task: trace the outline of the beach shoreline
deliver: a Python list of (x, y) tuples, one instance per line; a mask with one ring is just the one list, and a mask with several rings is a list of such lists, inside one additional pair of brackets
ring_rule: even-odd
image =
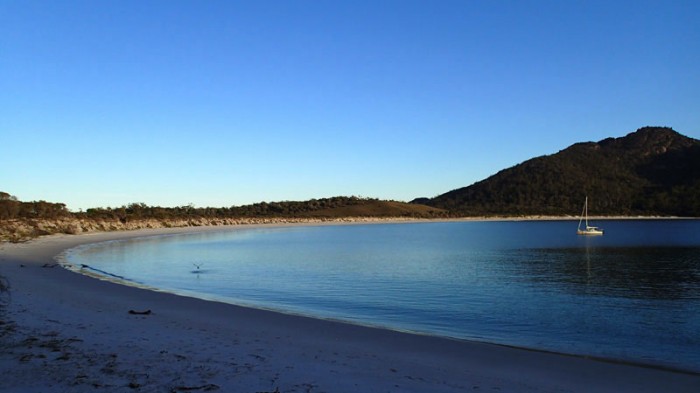
[[(7, 242), (19, 243), (47, 235), (64, 234), (76, 235), (90, 233), (129, 231), (145, 229), (193, 228), (208, 227), (244, 227), (253, 225), (338, 225), (447, 222), (530, 221), (578, 221), (580, 216), (572, 216), (521, 215), (523, 216), (480, 216), (447, 218), (387, 217), (362, 216), (302, 218), (287, 217), (233, 218), (206, 218), (202, 217), (185, 219), (143, 219), (135, 220), (68, 218), (64, 217), (51, 219), (40, 218), (32, 219), (11, 219), (0, 222), (0, 244)], [(660, 216), (589, 216), (590, 220), (600, 221), (613, 220), (670, 220), (699, 219), (696, 217)]]
[(49, 236), (18, 244), (3, 243), (0, 247), (0, 273), (10, 284), (10, 296), (5, 296), (0, 315), (0, 345), (3, 349), (0, 364), (4, 377), (0, 392), (119, 391), (151, 391), (322, 392), (452, 392), (468, 390), (526, 392), (570, 391), (650, 392), (659, 391), (695, 392), (700, 384), (700, 375), (659, 368), (474, 342), (419, 335), (238, 306), (116, 284), (57, 267), (56, 256), (68, 249), (84, 244), (138, 237), (251, 228), (244, 225), (152, 229)]

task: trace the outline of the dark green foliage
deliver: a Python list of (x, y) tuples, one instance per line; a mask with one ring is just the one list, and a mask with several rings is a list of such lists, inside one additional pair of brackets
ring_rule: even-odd
[[(255, 218), (259, 217), (276, 218), (334, 217), (344, 216), (345, 214), (340, 213), (343, 208), (357, 208), (371, 204), (379, 203), (384, 205), (386, 214), (380, 209), (375, 209), (378, 215), (393, 215), (389, 210), (392, 202), (369, 198), (339, 196), (330, 198), (316, 199), (305, 201), (262, 202), (249, 205), (237, 206), (226, 208), (197, 208), (190, 206), (171, 208), (151, 207), (141, 204), (134, 204), (118, 209), (89, 209), (86, 213), (88, 217), (103, 216), (112, 214), (112, 217), (125, 217), (129, 219), (156, 218), (181, 218), (194, 217), (217, 218)], [(421, 209), (407, 204), (403, 204), (417, 215), (432, 216), (427, 210), (437, 212), (438, 209)], [(361, 211), (358, 209), (352, 209), (349, 211)], [(410, 212), (405, 215), (415, 215)]]
[(235, 216), (246, 217), (302, 217), (315, 216), (315, 212), (325, 211), (352, 206), (359, 206), (378, 201), (377, 199), (367, 198), (353, 197), (337, 197), (318, 199), (314, 199), (302, 202), (293, 201), (275, 202), (268, 203), (264, 202), (243, 206), (230, 208), (232, 212)]
[(71, 213), (67, 210), (66, 205), (62, 203), (52, 203), (44, 201), (22, 202), (18, 201), (17, 198), (5, 192), (0, 192), (0, 220), (6, 219), (31, 218), (49, 218), (51, 219), (70, 216)]
[(201, 216), (200, 212), (207, 209), (196, 209), (191, 205), (170, 208), (155, 206), (150, 206), (143, 203), (134, 203), (117, 208), (91, 208), (83, 213), (75, 213), (74, 216), (83, 217), (94, 219), (118, 219), (125, 222), (131, 219), (135, 220), (144, 219), (159, 219), (186, 218), (197, 217)]
[[(72, 218), (96, 221), (103, 220), (118, 220), (123, 223), (142, 220), (161, 220), (165, 222), (170, 220), (211, 219), (237, 219), (272, 218), (276, 219), (295, 218), (301, 219), (308, 218), (379, 217), (406, 217), (429, 218), (445, 217), (447, 212), (431, 207), (420, 205), (351, 196), (316, 199), (305, 201), (262, 202), (249, 205), (217, 208), (207, 207), (198, 209), (192, 205), (173, 207), (150, 206), (143, 203), (135, 203), (116, 208), (91, 208), (84, 212), (72, 213), (67, 210), (64, 204), (43, 202), (21, 202), (7, 193), (0, 193), (0, 219), (16, 219), (34, 222), (38, 219)], [(45, 233), (35, 233), (40, 236)]]
[(622, 138), (610, 138), (597, 142), (578, 143), (553, 155), (538, 157), (499, 172), (487, 179), (466, 187), (454, 190), (431, 199), (420, 199), (422, 204), (450, 210), (465, 215), (576, 215), (581, 208), (585, 196), (589, 197), (591, 213), (603, 215), (659, 215), (700, 216), (700, 141), (680, 135), (672, 129), (664, 127), (644, 127)]
[(73, 217), (97, 220), (118, 220), (125, 222), (132, 220), (155, 219), (162, 220), (173, 219), (218, 218), (330, 218), (353, 216), (377, 216), (436, 217), (444, 216), (445, 212), (438, 209), (419, 205), (351, 196), (314, 199), (307, 201), (262, 202), (249, 205), (217, 208), (208, 207), (202, 208), (197, 208), (191, 205), (168, 208), (170, 207), (149, 206), (143, 203), (135, 203), (117, 208), (93, 208), (81, 213), (70, 213)]

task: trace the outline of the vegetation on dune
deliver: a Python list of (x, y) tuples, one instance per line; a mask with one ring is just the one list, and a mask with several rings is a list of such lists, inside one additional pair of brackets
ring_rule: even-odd
[(175, 207), (150, 206), (143, 203), (134, 203), (116, 208), (91, 208), (84, 212), (73, 213), (66, 209), (65, 203), (35, 202), (22, 202), (8, 193), (0, 192), (0, 220), (21, 219), (44, 219), (67, 218), (96, 219), (115, 219), (123, 221), (146, 219), (216, 218), (236, 218), (259, 217), (292, 218), (321, 217), (327, 218), (368, 216), (379, 217), (437, 217), (446, 214), (442, 209), (393, 201), (383, 201), (378, 199), (355, 197), (334, 197), (304, 201), (262, 202), (249, 205), (216, 208), (208, 207), (198, 208), (191, 205)]
[(301, 201), (262, 202), (249, 205), (218, 208), (197, 208), (190, 205), (186, 206), (170, 208), (149, 206), (142, 203), (136, 203), (115, 209), (107, 208), (88, 209), (85, 213), (77, 214), (88, 218), (112, 219), (117, 218), (121, 220), (142, 219), (161, 219), (191, 217), (216, 218), (258, 218), (262, 217), (283, 218), (311, 218), (364, 217), (368, 216), (379, 217), (432, 217), (439, 216), (444, 213), (442, 209), (391, 201), (382, 201), (377, 199), (356, 197), (340, 197), (336, 197)]
[(67, 210), (64, 204), (41, 201), (37, 202), (23, 202), (3, 191), (0, 195), (0, 240), (23, 241), (34, 237), (55, 233), (75, 234), (87, 231), (117, 230), (162, 227), (238, 224), (242, 223), (297, 222), (310, 220), (321, 221), (354, 218), (431, 218), (446, 217), (448, 213), (438, 208), (399, 202), (357, 197), (333, 197), (306, 201), (262, 202), (250, 205), (215, 208), (208, 207), (198, 208), (191, 205), (176, 207), (149, 206), (143, 203), (134, 203), (116, 208), (93, 208), (83, 212), (74, 213)]
[(54, 203), (43, 201), (21, 202), (15, 197), (5, 192), (0, 192), (0, 220), (16, 219), (21, 218), (37, 218), (52, 219), (62, 217), (67, 217), (71, 215), (65, 204), (61, 203)]

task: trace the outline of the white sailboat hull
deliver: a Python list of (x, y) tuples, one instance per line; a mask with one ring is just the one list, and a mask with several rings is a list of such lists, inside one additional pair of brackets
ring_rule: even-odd
[[(577, 231), (577, 235), (603, 235), (603, 230), (597, 227), (591, 226), (588, 225), (588, 219), (587, 196), (584, 203), (584, 206), (579, 224)], [(581, 225), (584, 221), (585, 218), (585, 224), (584, 228), (581, 228)]]
[(596, 227), (588, 227), (584, 229), (578, 229), (577, 232), (578, 235), (603, 235), (603, 230), (599, 229)]

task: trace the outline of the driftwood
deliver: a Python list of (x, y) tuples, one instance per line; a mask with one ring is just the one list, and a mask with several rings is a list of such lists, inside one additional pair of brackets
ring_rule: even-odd
[(148, 315), (152, 314), (152, 312), (149, 308), (149, 310), (141, 311), (129, 310), (128, 313), (134, 315)]

